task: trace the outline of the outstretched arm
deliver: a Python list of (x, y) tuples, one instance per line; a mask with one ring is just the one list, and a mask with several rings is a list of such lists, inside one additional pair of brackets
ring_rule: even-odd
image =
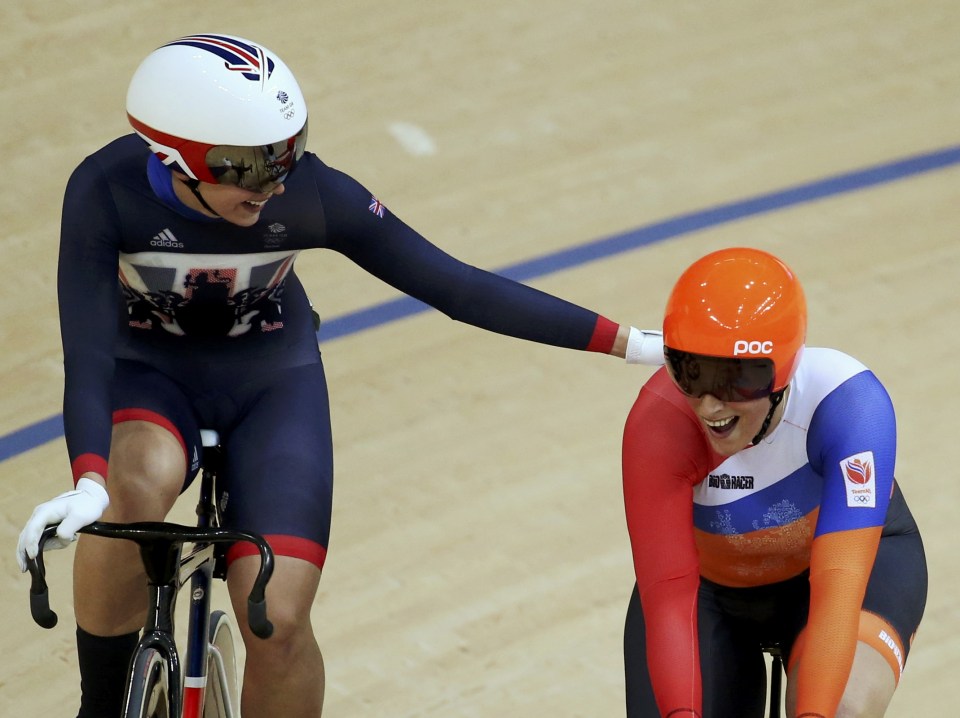
[(469, 265), (444, 252), (407, 225), (380, 203), (376, 201), (377, 212), (370, 211), (372, 197), (368, 190), (347, 175), (333, 171), (332, 181), (324, 187), (330, 194), (324, 197), (328, 246), (342, 253), (364, 269), (402, 292), (431, 306), (455, 320), (505, 335), (556, 346), (616, 355), (634, 363), (662, 364), (662, 343), (659, 332), (641, 332), (627, 325), (620, 325), (592, 311), (504, 276)]

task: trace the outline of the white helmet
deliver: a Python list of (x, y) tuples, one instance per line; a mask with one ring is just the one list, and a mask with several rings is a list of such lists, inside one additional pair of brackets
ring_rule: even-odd
[(295, 77), (279, 57), (268, 49), (243, 38), (218, 34), (201, 34), (184, 37), (161, 46), (145, 58), (132, 77), (127, 94), (127, 115), (132, 126), (164, 163), (187, 175), (192, 181), (234, 185), (256, 191), (267, 191), (283, 181), (303, 154), (307, 135), (307, 107)]

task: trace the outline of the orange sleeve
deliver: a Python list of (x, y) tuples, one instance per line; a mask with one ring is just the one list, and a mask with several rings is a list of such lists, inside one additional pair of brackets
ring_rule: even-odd
[(810, 573), (811, 596), (808, 622), (805, 630), (797, 680), (798, 699), (797, 715), (834, 716), (850, 674), (856, 647), (860, 612), (880, 538), (881, 526), (825, 534), (815, 539), (812, 546)]

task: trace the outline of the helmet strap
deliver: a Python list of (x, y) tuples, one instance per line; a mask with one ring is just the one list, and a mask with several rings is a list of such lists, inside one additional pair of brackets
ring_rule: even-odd
[(199, 187), (201, 181), (191, 178), (182, 180), (205, 209), (217, 217), (221, 216), (209, 205), (200, 192)]
[(784, 396), (786, 389), (784, 388), (779, 391), (769, 394), (770, 404), (770, 408), (758, 433), (751, 441), (751, 446), (757, 446), (766, 434), (769, 428), (776, 410)]

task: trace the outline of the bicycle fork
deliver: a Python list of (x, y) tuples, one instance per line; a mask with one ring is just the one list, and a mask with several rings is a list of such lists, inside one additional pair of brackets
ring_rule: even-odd
[[(173, 583), (151, 583), (151, 601), (148, 607), (146, 627), (140, 639), (135, 655), (147, 649), (156, 649), (165, 659), (167, 691), (173, 716), (181, 716), (181, 669), (179, 655), (173, 638), (174, 626), (174, 617), (168, 609), (173, 604), (178, 587)], [(130, 697), (128, 694), (125, 698), (125, 704), (129, 703)]]
[[(152, 592), (144, 634), (140, 642), (143, 647), (157, 646), (168, 658), (167, 669), (172, 718), (202, 718), (207, 679), (207, 659), (209, 654), (210, 596), (214, 566), (214, 545), (208, 544), (197, 548), (181, 561), (181, 546), (168, 544), (164, 546), (148, 545), (141, 547), (151, 584)], [(183, 667), (173, 638), (175, 631), (175, 618), (171, 611), (181, 586), (177, 575), (190, 576), (190, 596), (187, 644)]]

